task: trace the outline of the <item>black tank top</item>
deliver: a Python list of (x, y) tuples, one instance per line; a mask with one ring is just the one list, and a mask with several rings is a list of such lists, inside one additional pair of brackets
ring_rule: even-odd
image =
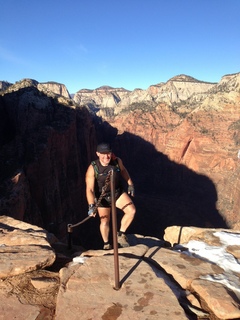
[[(99, 160), (99, 159), (94, 161), (97, 167), (98, 173), (96, 178), (97, 182), (96, 184), (95, 182), (95, 193), (98, 198), (102, 191), (103, 186), (104, 188), (106, 178), (109, 172), (109, 171), (113, 169), (115, 173), (115, 189), (117, 189), (122, 188), (121, 181), (121, 177), (120, 168), (119, 168), (117, 159), (115, 160), (111, 159), (110, 164), (109, 162), (108, 166), (102, 166)], [(106, 193), (110, 192), (111, 188), (110, 184), (109, 184), (106, 190)]]

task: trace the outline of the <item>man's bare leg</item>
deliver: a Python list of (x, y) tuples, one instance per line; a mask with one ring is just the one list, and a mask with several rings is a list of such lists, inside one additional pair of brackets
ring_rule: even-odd
[(102, 208), (98, 207), (98, 211), (100, 219), (100, 231), (102, 238), (105, 244), (106, 243), (109, 241), (109, 234), (110, 226), (109, 228), (110, 216), (110, 208)]

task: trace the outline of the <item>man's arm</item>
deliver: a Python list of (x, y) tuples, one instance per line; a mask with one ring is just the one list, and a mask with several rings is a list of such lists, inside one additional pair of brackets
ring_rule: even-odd
[(92, 165), (90, 165), (87, 170), (85, 179), (86, 183), (86, 196), (88, 204), (94, 204), (95, 202), (94, 186), (95, 180), (94, 169)]

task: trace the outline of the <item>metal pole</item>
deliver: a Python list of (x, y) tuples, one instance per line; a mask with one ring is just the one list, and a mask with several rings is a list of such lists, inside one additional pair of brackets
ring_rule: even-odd
[(118, 290), (120, 289), (119, 274), (119, 266), (118, 251), (117, 232), (117, 224), (116, 209), (115, 190), (115, 173), (113, 169), (112, 168), (111, 179), (111, 203), (112, 215), (112, 219), (113, 239), (113, 243), (114, 255), (114, 259), (115, 279), (115, 285), (114, 289)]

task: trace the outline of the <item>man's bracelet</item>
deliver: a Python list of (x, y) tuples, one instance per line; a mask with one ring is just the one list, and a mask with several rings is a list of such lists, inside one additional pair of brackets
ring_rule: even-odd
[(90, 209), (94, 207), (96, 205), (94, 204), (89, 204), (88, 208)]

